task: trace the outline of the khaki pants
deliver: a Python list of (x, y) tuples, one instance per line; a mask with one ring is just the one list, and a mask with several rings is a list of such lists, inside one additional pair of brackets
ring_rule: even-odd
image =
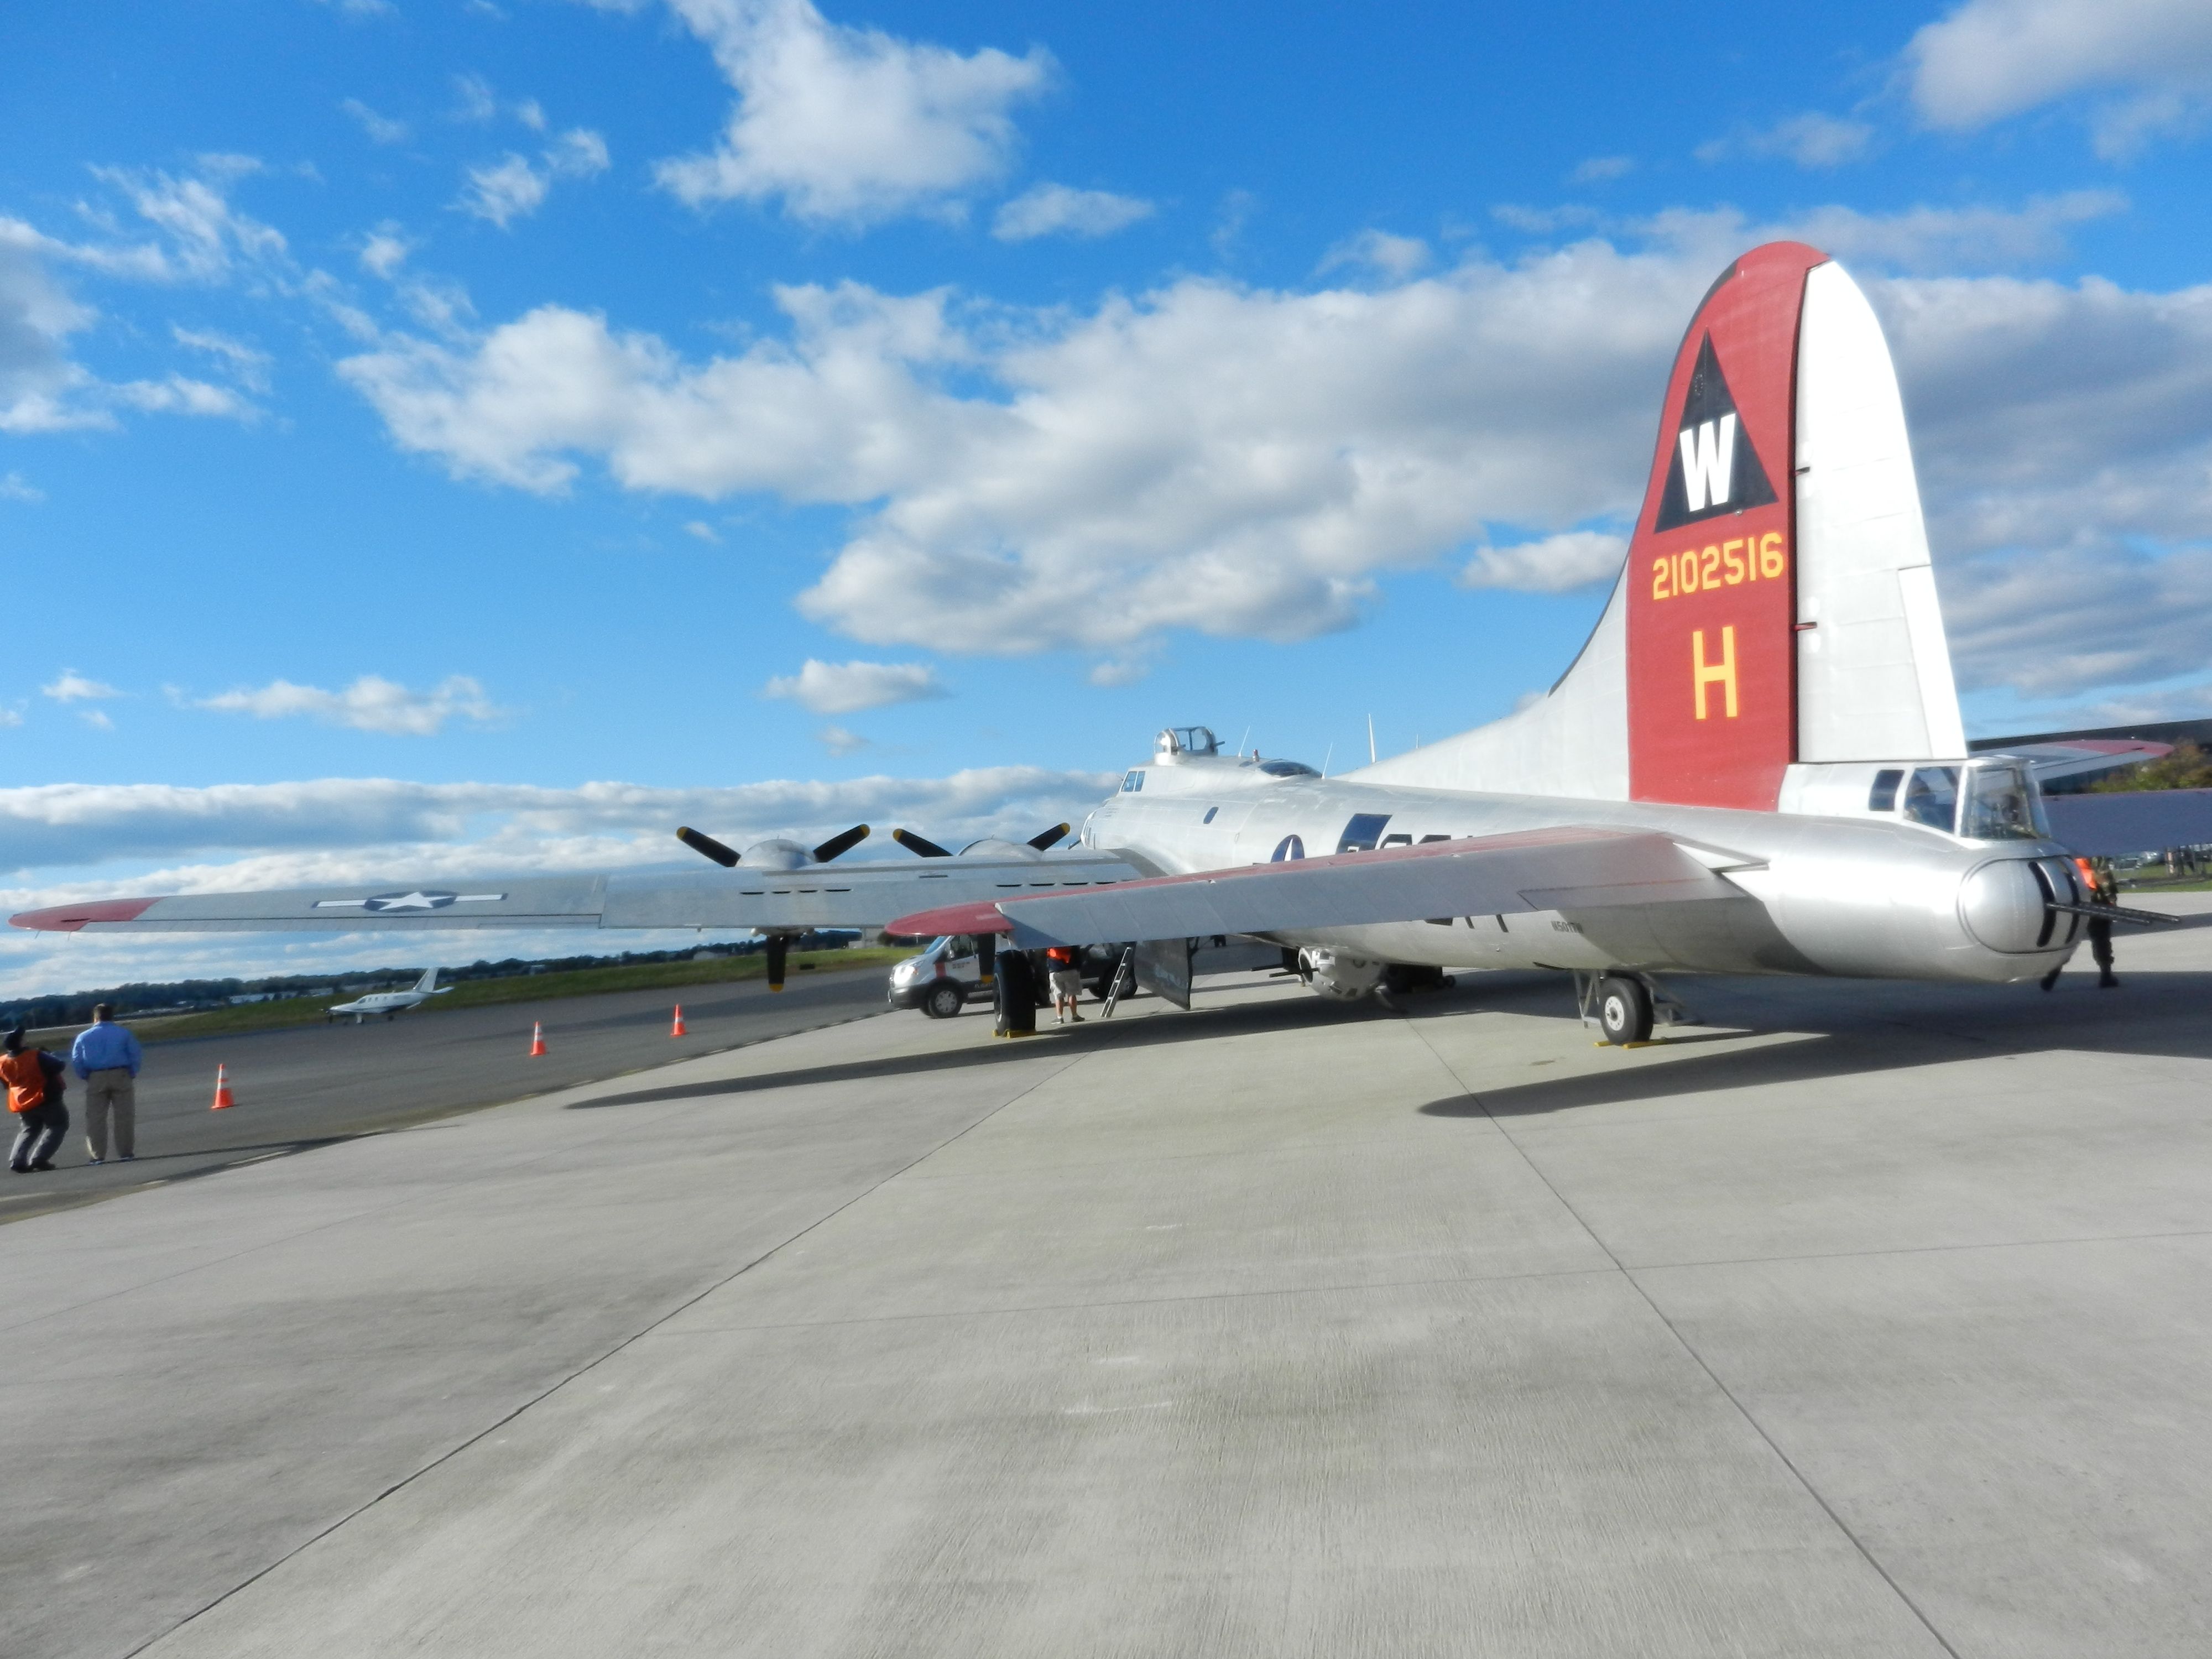
[(104, 1160), (107, 1156), (109, 1118), (112, 1112), (115, 1149), (118, 1157), (135, 1155), (135, 1090), (133, 1076), (127, 1067), (113, 1067), (91, 1072), (84, 1100), (87, 1141), (91, 1158)]

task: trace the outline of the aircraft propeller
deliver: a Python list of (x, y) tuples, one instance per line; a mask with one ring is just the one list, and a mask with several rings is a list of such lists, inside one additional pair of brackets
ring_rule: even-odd
[[(922, 858), (939, 858), (953, 856), (950, 850), (915, 833), (902, 828), (895, 828), (891, 832), (891, 839)], [(1048, 851), (1071, 831), (1072, 824), (1063, 822), (1030, 838), (1024, 844), (1037, 852)], [(969, 850), (989, 845), (988, 841), (973, 843)]]
[[(861, 823), (810, 848), (779, 838), (754, 844), (742, 854), (716, 839), (685, 825), (675, 831), (679, 842), (726, 868), (748, 867), (787, 870), (831, 862), (866, 839), (871, 832), (870, 826)], [(779, 993), (784, 988), (789, 945), (788, 933), (769, 930), (765, 935), (766, 976), (769, 990)]]

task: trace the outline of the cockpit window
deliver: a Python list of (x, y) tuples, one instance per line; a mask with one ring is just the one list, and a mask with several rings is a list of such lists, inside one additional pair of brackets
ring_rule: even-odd
[(1966, 839), (1989, 841), (2039, 839), (2041, 834), (2034, 816), (2031, 787), (2019, 769), (2012, 766), (1977, 766), (1968, 769), (1966, 797), (1960, 817), (1959, 834)]
[(1956, 767), (1931, 767), (1915, 769), (1906, 790), (1903, 811), (1908, 820), (1948, 833), (1953, 830), (1955, 816), (1959, 770)]
[(1320, 773), (1310, 766), (1294, 761), (1279, 759), (1261, 762), (1258, 769), (1267, 776), (1279, 777), (1320, 776)]
[(1121, 786), (1121, 793), (1139, 793), (1143, 787), (1145, 774), (1144, 769), (1139, 769), (1127, 772)]
[(1886, 769), (1877, 772), (1869, 793), (1869, 812), (1887, 813), (1894, 811), (1898, 792), (1905, 774), (1901, 769)]

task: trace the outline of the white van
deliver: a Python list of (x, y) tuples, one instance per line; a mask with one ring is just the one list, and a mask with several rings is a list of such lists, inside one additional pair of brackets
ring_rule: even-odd
[[(921, 953), (895, 964), (889, 979), (888, 1000), (894, 1008), (917, 1008), (933, 1018), (955, 1018), (970, 1000), (991, 1000), (996, 988), (981, 979), (976, 939), (971, 935), (938, 937)], [(1079, 957), (1081, 972), (1092, 997), (1103, 1002), (1121, 955), (1121, 945), (1087, 946)], [(1042, 972), (1037, 976), (1040, 1007), (1049, 1005), (1045, 980)]]

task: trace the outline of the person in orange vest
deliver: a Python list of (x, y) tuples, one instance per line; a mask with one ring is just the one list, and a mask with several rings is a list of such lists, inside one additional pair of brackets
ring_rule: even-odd
[(1081, 992), (1081, 978), (1074, 948), (1056, 945), (1047, 951), (1050, 991), (1055, 1012), (1055, 1024), (1083, 1022), (1078, 1006)]
[[(2107, 860), (2076, 857), (2073, 861), (2090, 905), (2109, 908), (2118, 904), (2118, 879)], [(2111, 920), (2104, 916), (2092, 916), (2087, 924), (2086, 935), (2100, 975), (2099, 988), (2117, 988), (2119, 983), (2114, 974)], [(2046, 992), (2053, 989), (2064, 963), (2043, 976), (2040, 987)]]
[(66, 1074), (66, 1063), (35, 1047), (26, 1048), (22, 1029), (17, 1027), (0, 1040), (0, 1085), (5, 1087), (9, 1109), (16, 1117), (18, 1127), (11, 1151), (10, 1170), (19, 1175), (52, 1170), (52, 1158), (68, 1130), (69, 1118), (63, 1099)]

